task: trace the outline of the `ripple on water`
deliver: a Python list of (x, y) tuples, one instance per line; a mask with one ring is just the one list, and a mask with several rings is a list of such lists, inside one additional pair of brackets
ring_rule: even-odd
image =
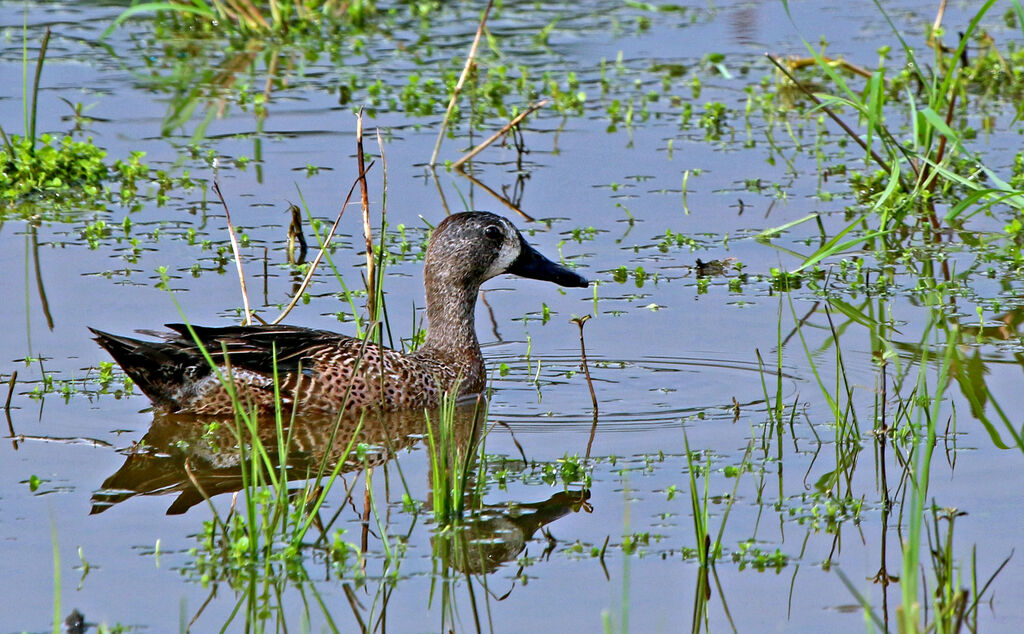
[[(598, 422), (602, 431), (640, 432), (666, 428), (697, 420), (732, 420), (764, 410), (763, 379), (771, 387), (775, 381), (775, 371), (760, 369), (756, 361), (744, 361), (715, 356), (694, 356), (682, 357), (654, 356), (626, 359), (587, 355), (599, 409)], [(495, 394), (491, 402), (491, 418), (513, 424), (517, 431), (542, 432), (557, 429), (561, 431), (590, 429), (594, 421), (592, 402), (578, 356), (542, 355), (528, 359), (489, 354)], [(783, 367), (784, 396), (791, 399), (796, 390), (794, 369)]]

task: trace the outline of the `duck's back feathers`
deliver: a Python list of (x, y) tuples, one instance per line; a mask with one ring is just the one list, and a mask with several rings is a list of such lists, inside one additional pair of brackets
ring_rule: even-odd
[[(286, 326), (236, 326), (216, 328), (170, 324), (166, 325), (177, 334), (162, 334), (162, 341), (146, 341), (93, 330), (97, 340), (156, 406), (164, 411), (203, 414), (230, 414), (236, 400), (245, 408), (273, 410), (278, 399), (286, 413), (295, 403), (301, 411), (341, 412), (362, 409), (394, 410), (436, 406), (442, 392), (459, 382), (462, 393), (479, 392), (483, 387), (484, 373), (482, 358), (470, 356), (462, 357), (427, 350), (410, 356), (358, 339), (326, 331)], [(232, 389), (224, 388), (225, 379)]]
[(179, 335), (167, 342), (189, 352), (190, 356), (202, 358), (202, 353), (196, 341), (219, 363), (223, 363), (223, 353), (227, 351), (232, 365), (258, 372), (272, 372), (276, 361), (278, 374), (298, 372), (300, 365), (308, 369), (314, 364), (311, 355), (325, 346), (333, 347), (354, 341), (351, 337), (327, 331), (280, 325), (214, 327), (192, 326), (191, 333), (187, 324), (165, 324)]

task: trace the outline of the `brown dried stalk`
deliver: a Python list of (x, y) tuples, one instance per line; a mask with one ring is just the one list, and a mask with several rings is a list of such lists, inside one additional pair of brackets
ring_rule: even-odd
[(538, 102), (531, 104), (521, 113), (514, 118), (493, 135), (478, 145), (451, 166), (458, 171), (463, 171), (462, 166), (470, 159), (504, 135), (510, 130), (533, 112), (547, 104), (550, 103), (550, 99), (545, 99)]
[(230, 211), (221, 191), (217, 177), (214, 177), (213, 189), (218, 196), (225, 211), (227, 226), (241, 289), (245, 316), (242, 325), (245, 326), (251, 325), (252, 321), (252, 312), (250, 307), (238, 243), (236, 235), (230, 215)]
[[(7, 396), (4, 407), (5, 412), (10, 412), (11, 402), (12, 398), (15, 387), (18, 374), (17, 370), (14, 370), (9, 380), (9, 388)], [(12, 429), (12, 436), (14, 435)]]
[(483, 12), (472, 44), (460, 77), (454, 89), (438, 134), (437, 140), (429, 164), (432, 167), (436, 165), (437, 159), (447, 126), (455, 107), (456, 101), (469, 74), (484, 28), (490, 10), (493, 4), (493, 0), (489, 0), (487, 5)]
[(360, 187), (363, 230), (366, 249), (366, 277), (365, 281), (367, 293), (367, 312), (371, 320), (376, 320), (376, 284), (372, 229), (369, 214), (368, 190), (364, 168), (363, 133), (363, 127), (362, 108), (357, 114), (356, 140), (357, 144), (357, 162), (360, 174), (358, 180)]
[(588, 314), (581, 317), (574, 317), (571, 321), (578, 325), (580, 333), (581, 355), (581, 364), (584, 371), (591, 397), (595, 414), (598, 410), (598, 403), (591, 376), (589, 370), (585, 347), (584, 335), (583, 333), (585, 324), (592, 316)]
[[(327, 235), (317, 255), (312, 262), (306, 274), (289, 304), (278, 317), (273, 320), (270, 324), (276, 324), (281, 322), (295, 306), (307, 287), (314, 273), (317, 266), (322, 258), (332, 239), (359, 180), (357, 179), (352, 184), (339, 213), (335, 221)], [(374, 163), (372, 162), (360, 173), (360, 177), (364, 176), (372, 167)]]

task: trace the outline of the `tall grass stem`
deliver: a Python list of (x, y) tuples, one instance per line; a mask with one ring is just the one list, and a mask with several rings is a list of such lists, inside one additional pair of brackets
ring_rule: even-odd
[(29, 152), (34, 155), (35, 149), (37, 117), (38, 107), (38, 93), (41, 76), (50, 37), (50, 27), (47, 25), (40, 46), (33, 82), (32, 91), (32, 102), (30, 114), (30, 126), (28, 130)]

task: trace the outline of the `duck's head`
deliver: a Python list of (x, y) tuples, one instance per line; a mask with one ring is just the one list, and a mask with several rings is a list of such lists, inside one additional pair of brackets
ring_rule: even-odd
[(564, 287), (588, 287), (588, 281), (577, 273), (548, 259), (529, 245), (511, 222), (503, 217), (487, 212), (466, 212), (450, 215), (436, 226), (426, 253), (425, 274), (427, 281), (464, 287), (477, 286), (484, 281), (504, 273), (553, 282)]

